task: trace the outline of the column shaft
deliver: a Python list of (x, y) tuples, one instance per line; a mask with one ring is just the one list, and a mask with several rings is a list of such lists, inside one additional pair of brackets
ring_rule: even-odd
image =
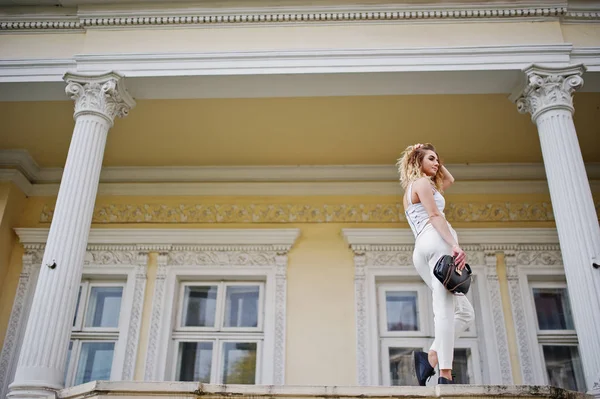
[[(84, 115), (77, 119), (58, 195), (55, 211), (44, 254), (39, 278), (35, 293), (13, 386), (24, 384), (58, 389), (62, 387), (70, 332), (75, 311), (76, 297), (81, 279), (83, 259), (85, 254), (104, 150), (109, 124), (105, 119), (94, 115)], [(46, 265), (57, 264), (53, 270)]]
[(596, 269), (593, 265), (600, 263), (600, 228), (572, 117), (574, 111), (572, 94), (583, 85), (582, 75), (585, 70), (583, 64), (561, 68), (554, 68), (532, 65), (524, 71), (528, 82), (515, 98), (520, 113), (529, 112), (537, 126), (562, 254), (570, 301), (579, 343), (579, 351), (583, 366), (587, 388), (595, 397), (600, 398), (600, 275), (600, 269)]
[(63, 387), (66, 359), (79, 287), (83, 270), (83, 265), (108, 131), (112, 125), (115, 116), (125, 116), (134, 103), (120, 83), (123, 77), (114, 73), (97, 76), (78, 76), (69, 74), (65, 76), (68, 83), (67, 92), (75, 101), (75, 125), (53, 217), (24, 337), (14, 381), (11, 385), (8, 398), (41, 398)]
[(537, 120), (539, 135), (556, 223), (569, 291), (570, 302), (579, 339), (579, 346), (588, 388), (592, 389), (595, 383), (600, 382), (600, 324), (600, 271), (592, 267), (593, 260), (600, 252), (600, 230), (591, 192), (575, 130), (571, 112), (566, 110), (551, 110), (540, 115)]

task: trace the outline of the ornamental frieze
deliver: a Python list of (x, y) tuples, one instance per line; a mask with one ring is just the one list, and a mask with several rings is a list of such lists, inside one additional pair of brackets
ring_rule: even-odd
[[(131, 204), (96, 204), (93, 215), (93, 223), (98, 224), (125, 223), (172, 223), (182, 224), (189, 223), (204, 224), (253, 223), (394, 223), (406, 221), (401, 204), (394, 202), (371, 204), (247, 204), (243, 205), (229, 204), (187, 204), (169, 205), (157, 203)], [(474, 203), (450, 202), (446, 209), (446, 217), (451, 222), (520, 222), (555, 221), (550, 202), (541, 201), (528, 203), (514, 202)], [(55, 204), (45, 204), (38, 220), (42, 223), (51, 223)], [(598, 213), (600, 207), (600, 200), (594, 204)]]

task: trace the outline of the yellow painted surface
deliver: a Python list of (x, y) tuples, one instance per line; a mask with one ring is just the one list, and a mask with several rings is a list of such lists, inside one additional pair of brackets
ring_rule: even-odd
[(573, 44), (576, 47), (600, 47), (600, 26), (592, 23), (583, 23), (581, 24), (563, 24), (561, 27), (565, 42)]
[(519, 356), (518, 352), (517, 337), (510, 298), (507, 276), (505, 258), (504, 253), (497, 253), (497, 272), (499, 284), (506, 331), (512, 372), (513, 381), (515, 385), (519, 385), (523, 383), (522, 379)]
[(159, 52), (176, 53), (287, 50), (390, 48), (440, 47), (455, 46), (500, 45), (563, 43), (562, 33), (558, 22), (528, 23), (471, 23), (440, 24), (397, 23), (375, 24), (361, 23), (321, 25), (304, 25), (238, 26), (233, 29), (229, 27), (208, 26), (184, 29), (93, 30), (87, 31), (84, 50), (85, 54), (108, 53), (140, 53)]
[(0, 348), (3, 345), (7, 330), (7, 328), (11, 313), (18, 282), (22, 267), (22, 257), (24, 252), (22, 246), (19, 244), (15, 243), (10, 252), (10, 259), (7, 272), (6, 272), (4, 280), (0, 282)]
[(286, 350), (286, 384), (297, 385), (356, 385), (356, 349), (354, 305), (354, 268), (352, 254), (340, 233), (341, 225), (320, 224), (302, 226), (301, 236), (289, 254), (287, 303)]
[(3, 59), (59, 59), (70, 58), (77, 54), (81, 54), (85, 37), (84, 33), (61, 33), (41, 34), (18, 34), (0, 35), (0, 53)]
[[(520, 114), (504, 94), (491, 95), (436, 95), (229, 99), (163, 100), (140, 100), (128, 117), (116, 121), (109, 134), (104, 159), (104, 166), (264, 165), (394, 164), (402, 149), (415, 142), (433, 142), (446, 163), (480, 163), (543, 162), (537, 131), (529, 116)], [(41, 167), (63, 167), (74, 125), (72, 101), (58, 102), (0, 102), (0, 116), (5, 134), (0, 135), (0, 149), (27, 149)], [(575, 124), (585, 162), (600, 162), (597, 139), (600, 122), (600, 93), (576, 93), (575, 98)]]
[(439, 24), (393, 23), (306, 24), (237, 26), (231, 27), (201, 25), (193, 28), (115, 29), (89, 30), (85, 32), (65, 32), (49, 34), (16, 34), (0, 36), (0, 52), (5, 59), (44, 58), (65, 58), (80, 54), (149, 53), (156, 52), (181, 53), (287, 50), (392, 48), (536, 44), (563, 43), (560, 23), (556, 22), (527, 23), (513, 22), (483, 23), (479, 22)]
[(25, 203), (25, 196), (18, 187), (13, 184), (9, 183), (0, 183), (0, 286), (2, 285), (8, 270), (12, 248), (17, 239), (13, 230), (24, 207)]
[(136, 365), (134, 373), (134, 380), (142, 381), (144, 378), (146, 355), (146, 350), (148, 343), (152, 310), (152, 301), (156, 279), (157, 265), (157, 253), (151, 252), (148, 257), (146, 290), (144, 296), (144, 303), (142, 313), (140, 331), (140, 336), (138, 346), (138, 351), (136, 359)]

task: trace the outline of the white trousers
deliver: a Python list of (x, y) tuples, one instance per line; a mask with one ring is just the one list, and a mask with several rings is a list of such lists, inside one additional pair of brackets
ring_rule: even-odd
[[(433, 274), (433, 269), (438, 259), (443, 255), (452, 255), (451, 246), (447, 244), (432, 224), (428, 224), (417, 237), (413, 254), (413, 261), (416, 269), (423, 280), (432, 291), (435, 332), (435, 339), (430, 349), (437, 352), (439, 365), (439, 369), (452, 369), (455, 340), (471, 325), (474, 319), (474, 309), (464, 294), (452, 294), (441, 284)], [(450, 230), (455, 239), (457, 239), (456, 232), (449, 226)]]

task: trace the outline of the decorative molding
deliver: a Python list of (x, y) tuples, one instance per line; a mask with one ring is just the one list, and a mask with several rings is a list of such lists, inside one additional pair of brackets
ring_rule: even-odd
[(491, 307), (494, 326), (495, 340), (500, 368), (501, 380), (503, 385), (513, 385), (512, 368), (510, 361), (509, 348), (504, 314), (497, 271), (497, 257), (495, 252), (485, 252), (485, 272), (487, 280), (487, 285)]
[(106, 119), (112, 127), (115, 117), (124, 117), (128, 115), (130, 109), (134, 107), (136, 103), (126, 90), (123, 76), (115, 72), (111, 72), (100, 75), (86, 75), (71, 73), (66, 73), (64, 76), (67, 85), (65, 90), (68, 96), (75, 101), (75, 111), (74, 116), (76, 120), (79, 115), (89, 114), (98, 115)]
[(538, 250), (524, 250), (515, 252), (516, 263), (518, 266), (535, 265), (551, 266), (558, 265), (563, 265), (562, 256), (558, 245), (546, 249)]
[(43, 256), (43, 249), (27, 249), (22, 258), (22, 270), (19, 279), (10, 316), (8, 323), (1, 353), (0, 354), (0, 397), (4, 398), (8, 392), (8, 387), (14, 377), (19, 356), (19, 352), (27, 322), (27, 318), (31, 300), (36, 283)]
[(136, 262), (134, 290), (133, 295), (133, 302), (130, 315), (126, 346), (123, 365), (123, 370), (121, 379), (125, 381), (132, 381), (134, 377), (134, 373), (136, 364), (136, 359), (141, 328), (145, 289), (146, 285), (147, 276), (148, 252), (141, 252), (134, 258)]
[(276, 259), (276, 251), (275, 247), (269, 248), (265, 247), (256, 249), (249, 246), (247, 250), (239, 250), (238, 248), (227, 250), (226, 246), (223, 250), (200, 249), (181, 251), (174, 250), (168, 253), (168, 265), (183, 265), (212, 266), (216, 265), (225, 266), (268, 266), (274, 264)]
[[(114, 249), (118, 250), (159, 251), (165, 252), (171, 249), (182, 250), (198, 245), (205, 249), (207, 245), (218, 250), (237, 245), (265, 245), (278, 251), (280, 250), (287, 251), (299, 236), (299, 229), (294, 228), (284, 229), (99, 229), (91, 228), (88, 240), (88, 249), (98, 251)], [(43, 246), (47, 239), (49, 228), (16, 228), (15, 231), (24, 246)]]
[(568, 11), (566, 4), (548, 1), (542, 4), (532, 1), (520, 4), (475, 4), (466, 2), (450, 5), (430, 5), (426, 6), (410, 5), (399, 6), (395, 5), (348, 5), (341, 7), (266, 7), (258, 5), (237, 9), (232, 7), (214, 8), (184, 8), (116, 10), (107, 9), (89, 10), (72, 9), (68, 16), (50, 15), (34, 16), (26, 14), (15, 16), (4, 16), (0, 23), (0, 31), (31, 31), (76, 30), (106, 28), (172, 27), (209, 26), (219, 25), (230, 26), (242, 25), (344, 23), (360, 23), (416, 21), (425, 22), (429, 21), (502, 20), (512, 19), (523, 20), (552, 20), (567, 16), (572, 19), (591, 19), (598, 18), (597, 13), (581, 10)]
[(357, 345), (356, 351), (357, 361), (357, 371), (358, 385), (363, 386), (379, 385), (375, 382), (370, 381), (369, 374), (369, 360), (368, 341), (369, 337), (368, 330), (369, 328), (367, 320), (367, 299), (366, 266), (367, 264), (365, 254), (357, 254), (356, 251), (354, 256), (355, 272), (354, 282), (355, 288), (355, 302)]
[(84, 265), (134, 265), (139, 264), (138, 259), (139, 254), (137, 251), (123, 250), (116, 246), (111, 250), (90, 250), (89, 246), (84, 258)]
[[(275, 255), (275, 296), (274, 337), (273, 370), (273, 385), (285, 385), (285, 364), (286, 342), (286, 320), (287, 298), (287, 270), (288, 258), (287, 253), (280, 253)], [(269, 256), (262, 256), (266, 258)]]
[(146, 356), (146, 360), (144, 376), (144, 381), (153, 381), (160, 380), (157, 371), (158, 343), (160, 331), (160, 324), (163, 317), (164, 307), (164, 294), (166, 283), (168, 256), (168, 252), (162, 252), (158, 254), (157, 263), (157, 271), (155, 279), (155, 286), (152, 305), (152, 312), (150, 326)]
[[(97, 224), (131, 223), (142, 224), (146, 223), (189, 224), (274, 223), (396, 223), (406, 221), (402, 206), (400, 202), (352, 204), (339, 203), (335, 204), (295, 203), (216, 204), (212, 203), (201, 204), (197, 202), (183, 203), (174, 205), (162, 203), (122, 204), (96, 203), (91, 222)], [(484, 222), (538, 222), (543, 221), (554, 222), (554, 217), (550, 202), (542, 201), (529, 203), (507, 202), (477, 203), (451, 202), (447, 203), (446, 218), (451, 222), (479, 223)], [(39, 220), (40, 223), (51, 223), (54, 211), (54, 204), (44, 204)], [(600, 209), (600, 200), (595, 203), (596, 210)]]
[(522, 299), (517, 268), (517, 262), (516, 253), (512, 251), (505, 251), (505, 258), (509, 290), (513, 315), (517, 336), (519, 356), (522, 375), (523, 380), (523, 384), (536, 384), (535, 373), (533, 367), (532, 351), (530, 346), (529, 337), (523, 299)]
[(519, 113), (530, 113), (532, 119), (535, 123), (538, 117), (545, 112), (552, 109), (563, 109), (574, 113), (573, 100), (573, 93), (583, 86), (583, 80), (581, 76), (586, 70), (585, 66), (583, 64), (560, 68), (543, 67), (538, 65), (532, 65), (524, 70), (527, 82), (518, 95), (510, 97), (516, 102)]
[[(520, 248), (539, 248), (551, 250), (559, 242), (556, 228), (456, 228), (459, 240), (466, 250), (476, 250), (479, 246), (485, 252), (495, 251), (507, 249), (516, 250)], [(383, 248), (393, 248), (389, 250), (410, 251), (414, 243), (414, 236), (411, 230), (407, 228), (383, 228), (379, 229), (363, 228), (365, 229), (355, 228), (348, 229), (344, 228), (341, 233), (354, 251), (360, 250), (365, 251), (374, 250), (373, 246), (379, 250), (387, 250)], [(470, 245), (475, 246), (470, 249)]]

